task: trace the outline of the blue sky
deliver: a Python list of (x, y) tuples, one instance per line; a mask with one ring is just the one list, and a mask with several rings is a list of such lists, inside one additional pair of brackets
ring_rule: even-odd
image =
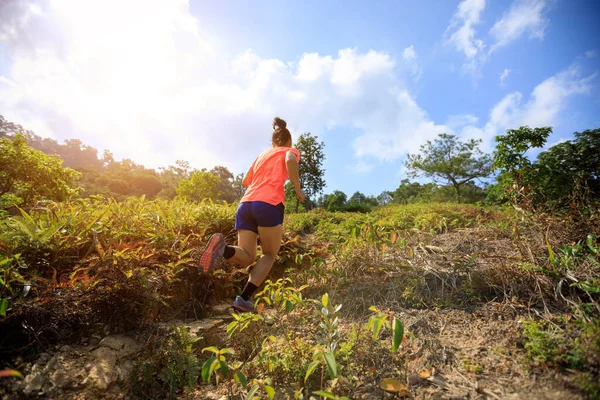
[(270, 123), (275, 114), (287, 120), (294, 135), (310, 131), (325, 143), (326, 192), (341, 190), (350, 195), (356, 190), (371, 195), (394, 189), (406, 175), (403, 166), (406, 154), (417, 151), (420, 145), (444, 132), (481, 140), (484, 151), (493, 149), (493, 136), (522, 125), (555, 127), (548, 146), (571, 137), (573, 132), (600, 127), (600, 27), (600, 3), (594, 0), (337, 1), (171, 1), (113, 0), (102, 2), (59, 0), (6, 1), (0, 5), (0, 114), (40, 134), (62, 140), (75, 137), (92, 146), (155, 168), (186, 159), (196, 168), (225, 165), (235, 173), (243, 172), (259, 152), (269, 147)]

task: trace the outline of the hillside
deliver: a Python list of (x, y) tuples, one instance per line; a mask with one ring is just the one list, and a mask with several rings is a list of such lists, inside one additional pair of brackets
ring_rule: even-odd
[[(233, 241), (234, 206), (134, 199), (119, 203), (99, 198), (63, 204), (54, 203), (2, 220), (0, 244), (2, 276), (9, 293), (4, 317), (0, 320), (1, 367), (19, 370), (25, 378), (4, 378), (0, 383), (4, 398), (198, 398), (307, 398), (317, 391), (329, 398), (375, 399), (383, 396), (382, 383), (396, 387), (396, 395), (417, 398), (523, 398), (572, 399), (598, 397), (600, 362), (598, 287), (600, 272), (597, 215), (589, 215), (585, 226), (567, 217), (532, 218), (512, 209), (443, 204), (382, 207), (368, 214), (315, 211), (286, 216), (284, 245), (271, 275), (256, 298), (260, 314), (232, 314), (226, 307), (243, 284), (246, 272), (224, 262), (213, 275), (199, 274), (194, 261), (209, 234), (220, 231)], [(202, 368), (214, 351), (224, 350), (223, 362)]]

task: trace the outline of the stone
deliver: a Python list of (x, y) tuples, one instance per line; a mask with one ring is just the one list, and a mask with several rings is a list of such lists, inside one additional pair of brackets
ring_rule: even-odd
[(54, 387), (60, 388), (64, 388), (71, 385), (72, 381), (71, 377), (68, 374), (62, 370), (57, 370), (50, 376), (50, 380)]
[(138, 351), (140, 347), (132, 338), (126, 336), (120, 335), (114, 335), (112, 336), (108, 336), (103, 339), (99, 342), (99, 345), (117, 351), (117, 358), (121, 358), (129, 355), (134, 353)]
[(102, 338), (100, 335), (94, 334), (89, 338), (89, 345), (94, 346), (99, 344)]
[(233, 308), (232, 307), (230, 303), (222, 303), (212, 306), (212, 310), (214, 314), (218, 315), (229, 314), (229, 309)]
[(129, 377), (134, 367), (134, 364), (131, 360), (127, 360), (122, 363), (116, 366), (116, 378), (118, 382), (126, 381)]
[(197, 337), (210, 330), (216, 326), (222, 323), (223, 321), (222, 319), (213, 319), (205, 319), (183, 324), (189, 328), (189, 335)]
[(92, 352), (92, 354), (95, 359), (91, 364), (88, 377), (84, 380), (84, 384), (90, 383), (97, 388), (102, 389), (108, 388), (113, 382), (115, 378), (114, 369), (117, 358), (115, 351), (106, 347), (101, 347)]
[(25, 377), (24, 386), (25, 384), (24, 394), (29, 395), (39, 392), (41, 390), (44, 383), (44, 377), (40, 374), (30, 374)]

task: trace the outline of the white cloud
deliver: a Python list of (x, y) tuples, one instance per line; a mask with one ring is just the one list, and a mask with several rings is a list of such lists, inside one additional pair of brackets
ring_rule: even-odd
[[(295, 63), (263, 58), (249, 50), (229, 60), (218, 52), (218, 41), (206, 39), (196, 19), (190, 14), (187, 1), (148, 1), (103, 3), (56, 0), (38, 17), (29, 9), (20, 8), (13, 20), (24, 21), (23, 15), (34, 15), (22, 28), (23, 33), (41, 17), (69, 34), (61, 38), (59, 53), (56, 43), (36, 39), (23, 41), (18, 33), (3, 41), (14, 60), (7, 75), (0, 78), (0, 108), (7, 119), (20, 123), (42, 135), (62, 140), (77, 137), (100, 150), (106, 148), (114, 152), (117, 158), (128, 157), (139, 163), (154, 167), (170, 165), (177, 159), (189, 160), (195, 168), (223, 164), (236, 171), (243, 171), (259, 151), (269, 146), (271, 121), (275, 114), (285, 118), (294, 133), (309, 131), (318, 135), (325, 127), (348, 126), (360, 132), (353, 143), (356, 156), (364, 160), (360, 167), (364, 171), (375, 161), (396, 159), (447, 129), (430, 121), (409, 93), (397, 73), (397, 63), (386, 53), (377, 51), (359, 52), (355, 49), (344, 49), (333, 55), (305, 54)], [(417, 63), (417, 54), (413, 47), (403, 53), (403, 60)]]
[(477, 123), (478, 119), (476, 116), (468, 114), (459, 114), (455, 115), (450, 115), (447, 120), (446, 125), (454, 129), (456, 129), (468, 125), (472, 125)]
[(406, 62), (414, 61), (417, 58), (416, 53), (414, 49), (414, 45), (411, 45), (403, 50), (403, 60)]
[[(258, 152), (270, 146), (271, 120), (276, 114), (286, 119), (293, 134), (308, 132), (326, 134), (324, 129), (345, 126), (359, 133), (355, 138), (348, 137), (357, 160), (355, 171), (367, 171), (379, 162), (398, 159), (407, 153), (418, 151), (421, 144), (443, 132), (458, 133), (466, 137), (482, 138), (489, 144), (494, 134), (523, 123), (548, 124), (556, 119), (569, 96), (589, 90), (591, 77), (581, 78), (575, 67), (546, 80), (536, 87), (525, 105), (521, 105), (522, 95), (517, 92), (509, 94), (491, 110), (489, 121), (479, 128), (476, 116), (467, 114), (451, 116), (445, 124), (435, 123), (417, 103), (398, 74), (398, 63), (385, 52), (344, 49), (333, 55), (305, 54), (295, 63), (265, 58), (249, 50), (230, 60), (221, 54), (219, 41), (201, 32), (198, 21), (190, 14), (187, 0), (163, 1), (113, 2), (111, 8), (105, 3), (53, 0), (51, 8), (19, 8), (12, 20), (3, 20), (1, 32), (13, 32), (2, 39), (13, 61), (9, 74), (0, 78), (0, 109), (5, 117), (37, 132), (60, 140), (76, 137), (100, 150), (107, 147), (118, 158), (127, 157), (150, 167), (166, 166), (178, 159), (189, 161), (195, 167), (211, 167), (221, 163), (235, 172), (243, 172)], [(64, 33), (59, 44), (36, 37), (29, 28), (47, 19)], [(462, 2), (456, 18), (475, 24), (484, 5), (480, 2)], [(402, 52), (402, 63), (419, 60), (413, 46)], [(13, 21), (20, 21), (18, 33), (12, 31)], [(135, 18), (141, 21), (134, 28), (130, 21)], [(106, 10), (119, 8), (115, 16)]]
[(417, 54), (414, 48), (414, 45), (411, 45), (403, 50), (402, 57), (404, 64), (408, 70), (415, 80), (419, 80), (422, 74), (422, 70), (419, 65), (418, 58)]
[(358, 160), (357, 162), (348, 166), (349, 169), (353, 172), (357, 174), (363, 174), (372, 171), (375, 166), (375, 164), (366, 162), (363, 160)]
[(585, 57), (588, 58), (592, 58), (596, 57), (598, 52), (595, 50), (590, 50), (585, 52)]
[(530, 38), (536, 38), (543, 39), (545, 29), (548, 23), (544, 16), (544, 12), (547, 5), (546, 0), (515, 0), (508, 11), (504, 13), (500, 20), (498, 20), (490, 30), (489, 34), (493, 38), (495, 42), (490, 49), (490, 53), (499, 48), (506, 45), (515, 40), (528, 31)]
[(500, 85), (503, 86), (504, 86), (504, 82), (509, 75), (511, 71), (511, 70), (507, 68), (506, 67), (500, 75)]
[(589, 93), (592, 87), (592, 82), (596, 77), (596, 73), (586, 77), (582, 77), (577, 64), (573, 64), (571, 67), (543, 81), (534, 88), (526, 103), (522, 105), (523, 95), (519, 92), (514, 92), (507, 95), (491, 109), (488, 122), (481, 128), (474, 125), (465, 126), (460, 132), (461, 136), (468, 138), (483, 138), (483, 150), (492, 151), (493, 137), (499, 134), (503, 134), (507, 129), (515, 129), (525, 125), (532, 127), (553, 126), (559, 122), (561, 114), (570, 98), (575, 95)]
[(446, 44), (454, 46), (458, 51), (463, 52), (467, 60), (463, 66), (465, 70), (475, 71), (479, 63), (478, 56), (484, 48), (484, 42), (480, 39), (476, 38), (475, 26), (480, 23), (480, 15), (485, 7), (485, 0), (463, 0), (459, 5), (451, 21), (444, 34)]

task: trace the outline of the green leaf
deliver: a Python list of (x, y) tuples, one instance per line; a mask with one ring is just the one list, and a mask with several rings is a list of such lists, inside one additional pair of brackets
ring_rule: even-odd
[(258, 391), (259, 387), (258, 385), (255, 385), (249, 392), (245, 399), (246, 400), (251, 400), (256, 392)]
[(221, 349), (220, 352), (222, 354), (234, 354), (234, 350), (229, 348), (223, 348), (225, 349)]
[(0, 316), (6, 316), (6, 311), (8, 306), (8, 302), (7, 299), (2, 299), (0, 302)]
[(227, 327), (226, 332), (230, 338), (233, 335), (238, 328), (239, 326), (239, 322), (237, 321), (232, 321)]
[(207, 347), (202, 350), (202, 353), (206, 352), (204, 351), (209, 351), (215, 353), (215, 354), (219, 354), (219, 352), (220, 352), (218, 348), (214, 346), (209, 346), (211, 347)]
[(228, 364), (224, 361), (219, 361), (221, 373), (224, 378), (227, 378), (229, 374), (229, 368)]
[(202, 367), (202, 373), (201, 371), (202, 379), (205, 383), (210, 381), (211, 371), (211, 367), (212, 363), (217, 359), (214, 356), (205, 361), (205, 362)]
[(380, 332), (384, 322), (383, 318), (379, 317), (375, 317), (373, 320), (373, 339), (376, 340), (379, 336)]
[(321, 301), (324, 307), (327, 307), (329, 303), (329, 297), (327, 293), (325, 293), (322, 297)]
[(556, 266), (556, 258), (551, 246), (547, 238), (546, 237), (547, 246), (549, 254), (549, 258), (552, 266)]
[(293, 308), (293, 304), (292, 301), (288, 300), (286, 300), (285, 307), (285, 309), (287, 313), (291, 312)]
[(314, 371), (316, 367), (321, 363), (318, 360), (316, 361), (311, 362), (307, 368), (306, 374), (305, 375), (304, 382), (306, 382), (310, 376)]
[(398, 319), (394, 318), (392, 332), (393, 330), (393, 338), (392, 349), (393, 351), (397, 351), (401, 344), (404, 336), (404, 328), (402, 322)]
[(243, 387), (246, 387), (247, 383), (247, 379), (245, 375), (240, 371), (236, 371), (236, 372), (234, 375), (234, 380), (239, 383), (242, 384)]
[(8, 369), (6, 370), (0, 370), (0, 378), (9, 377), (14, 377), (23, 378), (22, 374), (19, 371)]
[(312, 393), (326, 398), (333, 399), (335, 400), (335, 396), (331, 393), (327, 391), (316, 391)]
[(337, 376), (337, 366), (334, 354), (331, 352), (325, 352), (324, 356), (328, 369), (331, 380)]
[(269, 386), (265, 386), (264, 388), (268, 395), (270, 400), (274, 400), (273, 399), (275, 395), (275, 391), (273, 387)]

